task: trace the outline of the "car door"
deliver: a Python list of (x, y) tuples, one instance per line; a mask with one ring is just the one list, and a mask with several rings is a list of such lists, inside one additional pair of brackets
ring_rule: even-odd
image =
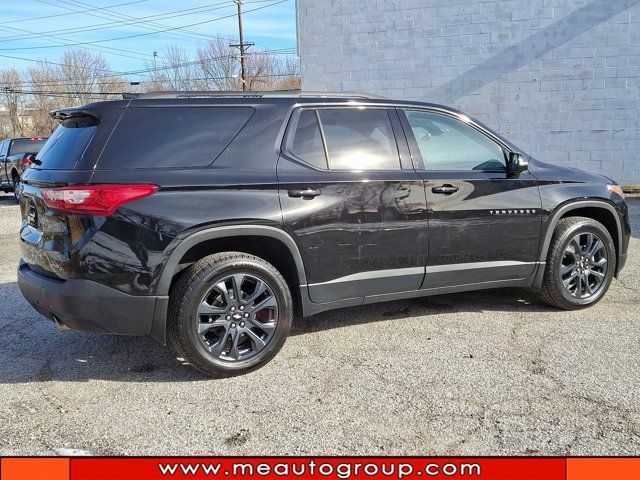
[[(334, 107), (302, 108), (294, 113), (289, 125), (278, 166), (279, 191), (285, 228), (296, 241), (304, 261), (310, 298), (313, 302), (324, 303), (386, 293), (420, 289), (428, 250), (428, 227), (426, 221), (426, 202), (422, 179), (414, 170), (409, 160), (408, 150), (395, 109), (375, 106)], [(407, 164), (401, 164), (401, 154)]]
[(429, 215), (429, 258), (422, 289), (523, 279), (535, 273), (541, 222), (541, 203), (537, 180), (530, 172), (514, 173), (508, 167), (509, 149), (495, 136), (466, 117), (432, 110), (404, 109), (399, 113), (417, 170), (423, 179)]

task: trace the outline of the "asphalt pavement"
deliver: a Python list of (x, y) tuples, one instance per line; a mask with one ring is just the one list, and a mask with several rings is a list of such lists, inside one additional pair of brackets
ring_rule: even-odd
[(146, 338), (128, 338), (73, 332), (60, 333), (53, 324), (41, 318), (22, 298), (16, 285), (19, 210), (11, 196), (0, 196), (0, 455), (94, 454), (99, 455), (279, 455), (283, 454), (444, 455), (640, 455), (640, 237), (640, 199), (630, 199), (634, 232), (628, 265), (602, 302), (592, 308), (575, 312), (554, 311), (525, 290), (507, 289), (406, 300), (333, 311), (295, 322), (293, 333), (280, 353), (269, 365), (246, 376), (217, 380), (206, 379), (176, 358), (171, 349)]

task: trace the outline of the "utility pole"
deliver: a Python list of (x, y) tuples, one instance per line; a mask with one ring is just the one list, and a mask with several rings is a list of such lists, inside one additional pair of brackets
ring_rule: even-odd
[(240, 52), (241, 76), (242, 89), (246, 92), (248, 85), (247, 80), (246, 57), (246, 53), (248, 48), (254, 45), (253, 43), (244, 43), (244, 36), (242, 18), (242, 6), (243, 0), (233, 0), (237, 4), (238, 14), (239, 36), (239, 44), (229, 45), (232, 47), (238, 48)]

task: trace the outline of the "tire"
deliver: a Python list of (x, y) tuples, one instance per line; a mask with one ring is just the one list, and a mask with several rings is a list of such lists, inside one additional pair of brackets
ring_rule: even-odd
[(15, 200), (19, 202), (20, 198), (19, 190), (20, 184), (20, 177), (17, 175), (13, 177), (12, 185), (13, 183), (13, 192)]
[(223, 377), (247, 373), (268, 363), (282, 348), (290, 331), (293, 314), (292, 298), (287, 283), (277, 269), (263, 259), (249, 254), (234, 252), (224, 252), (205, 257), (187, 268), (181, 275), (171, 291), (168, 314), (168, 337), (177, 354), (202, 373), (214, 377)]
[[(577, 310), (597, 303), (606, 293), (610, 285), (616, 269), (616, 251), (612, 237), (605, 227), (595, 220), (583, 217), (569, 217), (561, 220), (556, 227), (549, 247), (541, 291), (541, 297), (544, 302), (554, 307), (566, 310)], [(592, 257), (589, 250), (598, 249)], [(601, 247), (596, 241), (601, 241)]]

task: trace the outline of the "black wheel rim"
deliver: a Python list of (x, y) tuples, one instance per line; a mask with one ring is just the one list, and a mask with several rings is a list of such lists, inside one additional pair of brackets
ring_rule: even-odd
[(560, 269), (563, 284), (565, 289), (574, 297), (580, 299), (587, 299), (598, 293), (604, 284), (608, 268), (608, 254), (603, 240), (597, 235), (593, 233), (581, 233), (574, 236), (565, 248)]
[(197, 334), (200, 342), (211, 355), (220, 360), (231, 362), (246, 360), (260, 353), (270, 342), (276, 330), (278, 315), (278, 301), (267, 281), (255, 274), (243, 273), (236, 273), (218, 280), (207, 292), (199, 303), (196, 319)]

